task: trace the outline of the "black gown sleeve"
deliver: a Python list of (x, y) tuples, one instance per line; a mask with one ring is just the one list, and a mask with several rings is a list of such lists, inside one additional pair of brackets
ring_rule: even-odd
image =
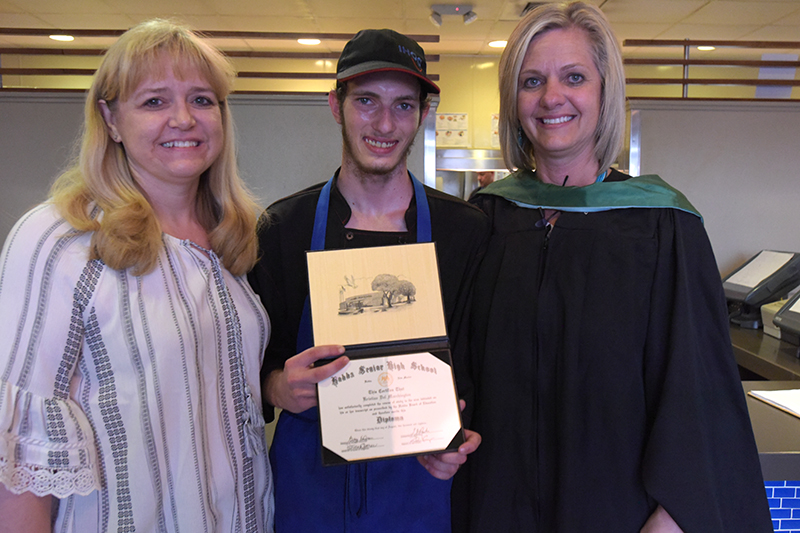
[(731, 346), (725, 300), (713, 252), (701, 222), (697, 217), (670, 209), (670, 216), (660, 216), (658, 261), (652, 286), (650, 317), (645, 350), (644, 375), (649, 426), (642, 458), (642, 476), (647, 493), (665, 508), (686, 533), (771, 532), (772, 528), (755, 442)]
[(462, 421), (467, 428), (475, 405), (469, 358), (469, 347), (471, 334), (470, 323), (470, 313), (474, 282), (478, 268), (485, 253), (488, 240), (488, 220), (481, 212), (480, 216), (471, 215), (467, 220), (471, 223), (469, 228), (465, 224), (457, 228), (452, 228), (456, 233), (468, 231), (469, 239), (454, 235), (444, 240), (460, 243), (461, 250), (458, 255), (453, 251), (443, 250), (438, 255), (443, 286), (448, 287), (445, 306), (451, 308), (446, 310), (448, 333), (459, 398), (465, 401), (466, 406), (462, 414)]

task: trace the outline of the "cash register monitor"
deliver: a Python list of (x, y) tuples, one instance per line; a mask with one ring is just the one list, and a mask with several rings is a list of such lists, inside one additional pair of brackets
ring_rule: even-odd
[(723, 286), (728, 305), (731, 322), (741, 326), (755, 329), (761, 326), (760, 306), (784, 297), (794, 288), (800, 284), (800, 257), (798, 253), (762, 250), (723, 280)]
[(781, 329), (781, 339), (796, 345), (800, 345), (800, 291), (785, 303), (773, 318), (773, 323)]

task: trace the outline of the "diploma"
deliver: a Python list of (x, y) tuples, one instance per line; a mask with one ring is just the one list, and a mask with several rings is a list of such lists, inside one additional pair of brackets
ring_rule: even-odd
[(331, 464), (455, 450), (464, 440), (451, 365), (430, 352), (352, 359), (346, 367), (330, 378), (318, 384), (320, 427), (324, 464)]

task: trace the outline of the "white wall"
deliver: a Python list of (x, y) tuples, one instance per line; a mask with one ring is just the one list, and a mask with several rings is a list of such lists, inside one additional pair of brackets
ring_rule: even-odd
[(341, 136), (339, 127), (332, 117), (326, 97), (266, 97), (262, 95), (233, 95), (229, 101), (235, 121), (240, 171), (263, 206), (308, 186), (329, 179), (341, 161)]
[[(656, 173), (682, 191), (702, 213), (723, 275), (762, 249), (800, 251), (800, 102), (631, 101), (631, 108), (641, 111), (641, 173)], [(237, 127), (240, 168), (263, 205), (305, 187), (330, 178), (341, 158), (341, 134), (331, 115), (324, 96), (297, 96), (233, 95), (230, 102)], [(4, 240), (13, 223), (28, 209), (45, 198), (53, 178), (66, 166), (79, 135), (84, 95), (76, 94), (0, 93), (0, 239)], [(413, 173), (423, 179), (423, 144), (420, 136), (408, 162)]]
[[(263, 206), (298, 190), (330, 178), (341, 161), (341, 133), (329, 110), (326, 96), (232, 95), (230, 103), (236, 126), (239, 164), (242, 174)], [(0, 227), (0, 242), (4, 240), (16, 220), (30, 208), (45, 199), (53, 179), (67, 166), (79, 137), (83, 114), (84, 95), (80, 93), (40, 94), (22, 93), (0, 93)], [(423, 179), (423, 144), (421, 132), (409, 159), (409, 168), (418, 178)]]
[(4, 240), (16, 220), (29, 209), (44, 199), (54, 178), (66, 167), (79, 134), (83, 113), (83, 95), (65, 94), (32, 95), (25, 93), (1, 93), (0, 101), (0, 240)]
[(682, 191), (703, 215), (721, 273), (725, 275), (762, 249), (800, 252), (800, 102), (647, 101), (633, 100), (630, 105), (632, 110), (640, 109), (641, 125), (641, 174), (658, 174), (669, 183)]

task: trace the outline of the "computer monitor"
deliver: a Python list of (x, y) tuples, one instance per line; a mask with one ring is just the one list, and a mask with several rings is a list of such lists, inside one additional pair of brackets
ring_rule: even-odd
[(796, 345), (800, 345), (800, 291), (784, 304), (774, 317), (773, 323), (781, 329), (781, 339)]
[(766, 250), (762, 250), (746, 262), (723, 280), (723, 286), (728, 303), (730, 318), (732, 322), (741, 326), (755, 329), (761, 326), (760, 306), (780, 299), (800, 284), (800, 253)]

